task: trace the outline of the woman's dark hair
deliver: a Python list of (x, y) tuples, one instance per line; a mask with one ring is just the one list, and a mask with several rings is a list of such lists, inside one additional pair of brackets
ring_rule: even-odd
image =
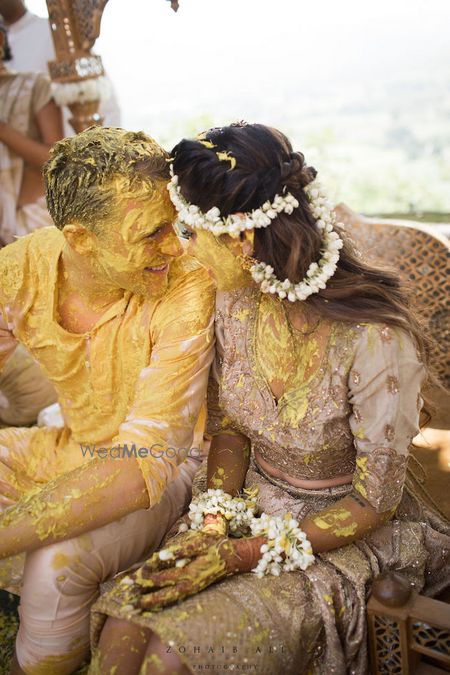
[(4, 62), (12, 60), (12, 55), (8, 39), (8, 34), (4, 20), (3, 16), (0, 13), (0, 31), (4, 36), (3, 56), (1, 60)]
[[(291, 215), (282, 213), (266, 228), (254, 229), (254, 258), (272, 266), (276, 277), (297, 283), (303, 279), (311, 263), (320, 259), (322, 242), (321, 235), (315, 224), (304, 189), (316, 176), (316, 170), (306, 165), (303, 154), (294, 151), (287, 137), (277, 130), (260, 124), (239, 123), (224, 127), (211, 129), (196, 140), (182, 140), (172, 151), (174, 172), (178, 175), (181, 191), (189, 202), (198, 205), (204, 213), (213, 206), (218, 206), (222, 216), (239, 212), (247, 212), (260, 207), (285, 189), (297, 198), (299, 205)], [(413, 337), (423, 362), (427, 365), (430, 345), (421, 324), (411, 308), (409, 292), (395, 271), (371, 266), (366, 263), (343, 231), (337, 225), (336, 229), (344, 242), (335, 274), (327, 283), (326, 288), (311, 296), (305, 301), (322, 315), (334, 320), (353, 322), (384, 323), (404, 329)]]

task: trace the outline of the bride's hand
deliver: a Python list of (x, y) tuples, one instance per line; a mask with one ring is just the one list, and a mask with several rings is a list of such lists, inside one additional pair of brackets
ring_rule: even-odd
[(210, 585), (228, 576), (249, 571), (255, 567), (261, 555), (260, 548), (265, 539), (259, 537), (237, 539), (227, 538), (202, 532), (193, 532), (179, 538), (182, 542), (173, 544), (164, 550), (162, 561), (160, 557), (161, 551), (153, 555), (135, 575), (135, 581), (141, 594), (136, 604), (143, 610), (156, 611), (167, 605), (180, 601), (189, 596), (194, 595)]
[(143, 585), (147, 585), (147, 580), (151, 574), (157, 572), (170, 568), (177, 569), (183, 565), (181, 561), (193, 558), (206, 552), (212, 544), (225, 538), (224, 535), (219, 533), (200, 530), (188, 530), (173, 537), (163, 549), (155, 552), (142, 566), (135, 575), (137, 581)]

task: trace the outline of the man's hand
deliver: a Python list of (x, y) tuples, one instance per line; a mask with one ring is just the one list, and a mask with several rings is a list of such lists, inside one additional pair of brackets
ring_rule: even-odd
[(180, 601), (189, 596), (194, 595), (214, 583), (228, 576), (249, 571), (255, 567), (261, 555), (260, 548), (265, 541), (262, 537), (239, 539), (226, 538), (213, 534), (195, 531), (177, 537), (175, 543), (152, 556), (134, 576), (141, 594), (138, 604), (141, 609), (149, 611), (157, 611), (166, 606)]

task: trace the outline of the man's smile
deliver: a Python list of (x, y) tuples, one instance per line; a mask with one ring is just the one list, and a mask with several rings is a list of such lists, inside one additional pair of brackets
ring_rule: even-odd
[(169, 266), (167, 262), (165, 264), (157, 266), (150, 266), (144, 267), (145, 271), (156, 273), (163, 273), (167, 271)]

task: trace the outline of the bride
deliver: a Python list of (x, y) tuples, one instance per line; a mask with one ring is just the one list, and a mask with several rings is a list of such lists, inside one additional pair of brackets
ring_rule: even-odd
[(396, 273), (366, 266), (337, 222), (315, 172), (281, 132), (262, 125), (241, 123), (211, 130), (192, 140), (183, 140), (173, 149), (173, 179), (168, 187), (191, 251), (217, 280), (216, 325), (217, 353), (209, 403), (209, 424), (212, 437), (206, 476), (197, 477), (197, 491), (190, 508), (191, 529), (166, 542), (166, 547), (121, 581), (94, 606), (94, 642), (100, 641), (91, 666), (91, 673), (190, 673), (202, 669), (253, 671), (265, 675), (332, 672), (360, 674), (368, 672), (365, 603), (372, 579), (384, 570), (400, 570), (420, 592), (435, 596), (449, 583), (450, 528), (446, 520), (427, 503), (407, 465), (409, 446), (419, 427), (422, 387), (428, 376), (426, 340)]

